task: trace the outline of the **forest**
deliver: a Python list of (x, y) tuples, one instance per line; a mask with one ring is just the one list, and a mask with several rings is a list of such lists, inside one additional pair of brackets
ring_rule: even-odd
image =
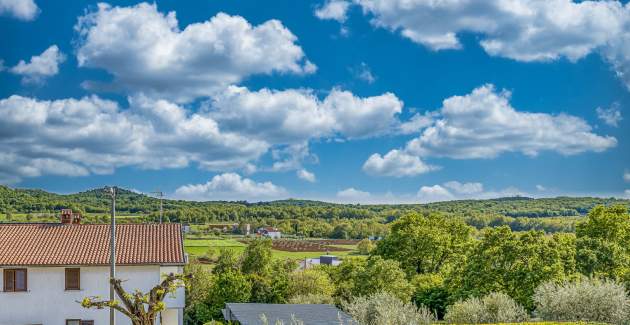
[[(254, 225), (267, 225), (279, 227), (284, 233), (309, 237), (352, 238), (360, 239), (372, 235), (379, 236), (385, 234), (391, 222), (410, 212), (425, 214), (432, 212), (439, 212), (445, 215), (462, 219), (465, 223), (478, 229), (507, 225), (512, 231), (543, 230), (550, 233), (574, 231), (576, 222), (597, 205), (630, 205), (630, 201), (612, 198), (564, 197), (535, 199), (523, 197), (509, 197), (497, 199), (452, 201), (423, 204), (375, 205), (340, 204), (294, 199), (278, 201), (252, 203), (241, 201), (230, 202), (222, 201), (200, 202), (164, 199), (164, 216), (167, 221), (200, 224), (217, 222), (250, 223)], [(101, 188), (78, 193), (61, 195), (40, 190), (12, 188), (0, 185), (0, 222), (22, 221), (45, 222), (55, 222), (58, 211), (63, 208), (71, 208), (84, 214), (86, 222), (108, 222), (110, 198)], [(118, 215), (130, 215), (138, 217), (121, 220), (123, 222), (156, 222), (159, 218), (159, 199), (124, 189), (118, 189), (117, 202)]]
[(212, 269), (193, 263), (187, 269), (193, 276), (188, 286), (186, 317), (190, 324), (207, 324), (221, 319), (221, 309), (226, 302), (288, 303), (326, 303), (338, 305), (362, 325), (393, 324), (426, 324), (440, 322), (468, 324), (535, 321), (563, 321), (626, 324), (630, 321), (630, 299), (626, 290), (630, 281), (630, 217), (627, 206), (610, 207), (598, 206), (591, 210), (584, 219), (578, 222), (576, 232), (548, 235), (541, 231), (514, 232), (504, 226), (477, 231), (459, 219), (446, 217), (439, 212), (426, 215), (410, 213), (393, 222), (390, 234), (375, 244), (366, 258), (346, 257), (339, 266), (322, 265), (304, 270), (296, 268), (295, 261), (272, 259), (270, 239), (258, 239), (249, 244), (241, 256), (230, 250), (222, 250), (214, 257)]

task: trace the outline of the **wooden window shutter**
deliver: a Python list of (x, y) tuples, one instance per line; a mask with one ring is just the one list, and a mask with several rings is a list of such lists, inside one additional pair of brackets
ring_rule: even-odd
[(15, 271), (13, 270), (9, 270), (5, 269), (3, 273), (4, 285), (4, 291), (7, 292), (12, 292), (16, 289), (14, 287), (15, 277)]
[(80, 290), (80, 269), (78, 268), (66, 268), (65, 271), (65, 290)]

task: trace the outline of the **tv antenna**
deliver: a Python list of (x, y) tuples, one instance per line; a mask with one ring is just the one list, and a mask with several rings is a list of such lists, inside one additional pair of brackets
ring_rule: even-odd
[(160, 201), (160, 207), (159, 222), (161, 225), (163, 218), (163, 199), (164, 193), (158, 189), (155, 191), (150, 193), (154, 194), (159, 197)]

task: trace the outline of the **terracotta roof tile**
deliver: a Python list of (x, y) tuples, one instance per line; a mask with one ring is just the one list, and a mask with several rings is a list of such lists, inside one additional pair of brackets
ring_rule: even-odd
[[(61, 265), (105, 265), (109, 263), (109, 242), (110, 238), (109, 225), (105, 224), (0, 224), (0, 266), (21, 266), (40, 265), (44, 266)], [(153, 264), (185, 264), (181, 226), (178, 224), (121, 224), (116, 227), (116, 255), (117, 263), (122, 265)]]

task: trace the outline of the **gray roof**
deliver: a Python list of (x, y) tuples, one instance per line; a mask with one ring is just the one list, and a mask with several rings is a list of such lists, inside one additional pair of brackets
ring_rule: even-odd
[(230, 321), (238, 321), (243, 325), (258, 325), (262, 324), (261, 315), (265, 314), (269, 325), (274, 325), (278, 320), (282, 322), (286, 325), (291, 325), (292, 314), (296, 320), (303, 322), (304, 325), (342, 325), (349, 325), (356, 324), (349, 315), (332, 305), (324, 304), (268, 304), (246, 303), (227, 303), (225, 312), (229, 312), (228, 316)]

